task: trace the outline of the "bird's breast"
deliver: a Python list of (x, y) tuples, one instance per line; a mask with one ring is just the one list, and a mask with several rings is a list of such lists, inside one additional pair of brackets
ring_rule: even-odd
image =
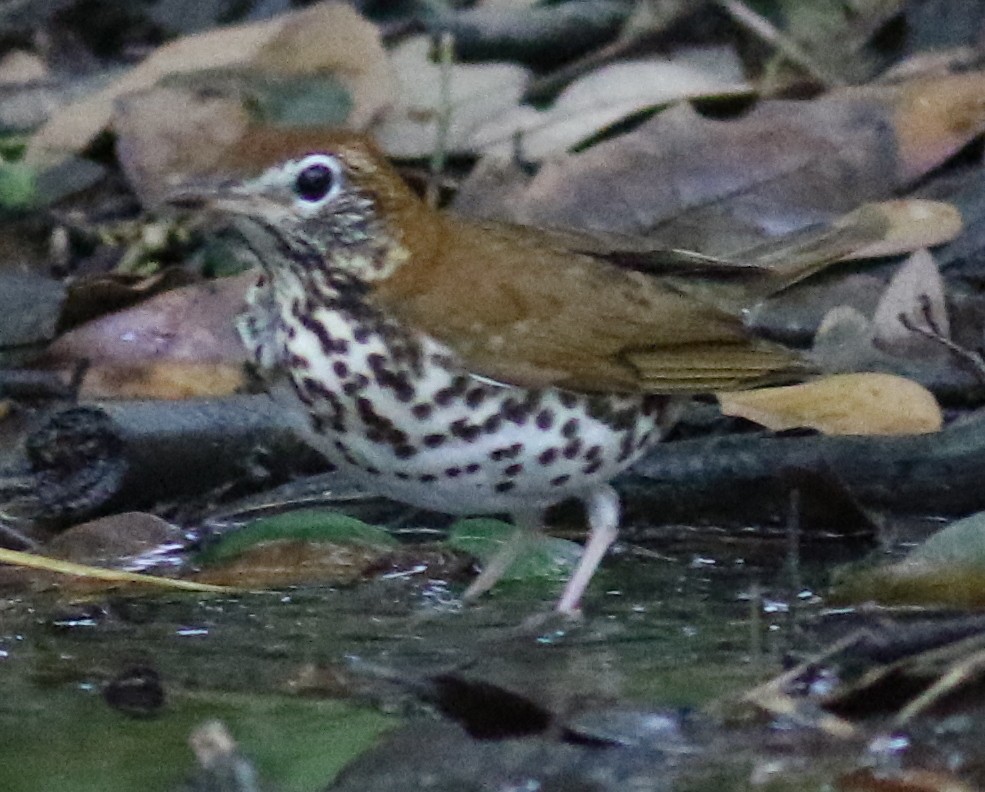
[(340, 301), (324, 300), (315, 305), (303, 298), (284, 305), (276, 322), (266, 315), (271, 302), (260, 294), (253, 296), (250, 324), (265, 331), (248, 339), (257, 360), (277, 360), (308, 420), (307, 439), (334, 463), (379, 493), (420, 506), (455, 513), (513, 511), (517, 506), (542, 507), (607, 480), (629, 464), (657, 435), (663, 399), (639, 396), (591, 396), (552, 389), (530, 389), (498, 384), (471, 375), (447, 347), (363, 306), (353, 311)]

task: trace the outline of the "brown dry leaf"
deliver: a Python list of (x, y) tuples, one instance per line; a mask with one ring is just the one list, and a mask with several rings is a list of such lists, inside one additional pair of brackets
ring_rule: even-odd
[[(61, 109), (33, 136), (26, 157), (32, 163), (49, 163), (85, 149), (95, 136), (109, 125), (117, 99), (149, 89), (167, 77), (196, 74), (213, 77), (227, 87), (233, 74), (250, 75), (265, 73), (277, 78), (301, 77), (316, 74), (336, 75), (347, 86), (353, 105), (348, 121), (352, 125), (365, 126), (383, 109), (391, 94), (392, 79), (377, 28), (341, 2), (321, 2), (303, 10), (285, 14), (262, 22), (239, 25), (189, 36), (162, 47), (150, 57), (99, 92)], [(198, 139), (198, 146), (209, 146), (209, 138)], [(199, 106), (196, 123), (205, 123)]]
[(911, 328), (920, 328), (932, 335), (947, 339), (951, 333), (942, 277), (936, 262), (928, 250), (921, 250), (912, 254), (895, 274), (883, 294), (873, 317), (874, 341), (878, 347), (890, 353), (905, 357), (933, 355), (943, 352), (941, 345), (923, 336)]
[[(844, 260), (851, 260), (898, 255), (942, 244), (956, 238), (963, 231), (963, 222), (960, 211), (953, 205), (945, 202), (920, 199), (901, 199), (866, 205), (865, 210), (878, 213), (886, 221), (886, 229), (882, 238), (877, 242), (862, 247), (844, 256)], [(848, 220), (848, 218), (840, 219), (833, 224), (837, 227)]]
[(711, 53), (707, 50), (671, 59), (655, 59), (613, 63), (591, 72), (570, 84), (545, 111), (526, 105), (513, 108), (476, 130), (471, 139), (472, 149), (510, 159), (518, 149), (526, 161), (539, 161), (552, 154), (565, 151), (627, 117), (650, 108), (684, 99), (703, 97), (735, 96), (749, 93), (752, 89), (742, 76), (742, 67), (732, 49), (721, 48)]
[(235, 318), (242, 309), (246, 291), (255, 280), (255, 274), (249, 272), (239, 276), (201, 283), (161, 293), (134, 307), (103, 316), (71, 330), (51, 344), (42, 363), (52, 367), (71, 366), (83, 361), (87, 364), (79, 394), (86, 398), (150, 398), (173, 399), (226, 395), (241, 389), (245, 382), (245, 352), (235, 330)]
[[(436, 148), (442, 103), (442, 67), (429, 59), (430, 41), (426, 36), (411, 38), (396, 48), (391, 55), (391, 62), (400, 84), (395, 105), (374, 129), (374, 136), (381, 147), (392, 157), (420, 157), (430, 155)], [(475, 149), (474, 136), (481, 127), (502, 114), (517, 107), (530, 77), (530, 71), (514, 64), (488, 63), (474, 65), (457, 63), (449, 66), (450, 84), (450, 119), (445, 147), (445, 153), (470, 153)]]
[[(916, 80), (891, 88), (895, 112), (893, 121), (901, 177), (904, 183), (916, 179), (944, 162), (985, 130), (985, 72), (979, 71), (941, 77)], [(877, 88), (862, 88), (859, 92), (886, 90)]]
[(86, 400), (103, 399), (151, 399), (174, 400), (226, 396), (241, 390), (247, 383), (246, 371), (242, 365), (216, 362), (160, 361), (151, 363), (127, 365), (101, 364), (93, 365), (86, 369), (79, 391), (79, 397)]
[(889, 772), (877, 771), (871, 768), (861, 768), (846, 774), (837, 779), (835, 788), (840, 792), (975, 792), (976, 788), (956, 775), (945, 770), (918, 768), (896, 769)]
[[(117, 155), (132, 187), (145, 206), (154, 207), (178, 184), (205, 181), (213, 177), (225, 178), (254, 176), (271, 166), (290, 158), (357, 140), (365, 140), (365, 135), (332, 126), (318, 125), (291, 127), (261, 123), (249, 119), (238, 100), (202, 96), (189, 90), (173, 88), (154, 88), (146, 92), (121, 101), (114, 122), (117, 132)], [(204, 138), (210, 145), (200, 145)]]
[(196, 280), (190, 272), (178, 266), (168, 266), (149, 275), (142, 275), (120, 272), (111, 272), (82, 277), (68, 284), (66, 299), (59, 320), (59, 327), (72, 328), (84, 322), (104, 315), (115, 310), (122, 310), (147, 299), (153, 295), (189, 285)]
[(249, 272), (235, 277), (200, 283), (159, 294), (134, 307), (106, 315), (82, 325), (63, 335), (50, 346), (45, 358), (46, 364), (60, 364), (87, 361), (91, 364), (138, 365), (162, 361), (201, 363), (227, 363), (239, 366), (246, 358), (234, 326), (235, 318), (242, 309), (246, 292), (255, 280), (255, 275)]
[(723, 414), (746, 418), (776, 431), (804, 427), (812, 428), (826, 434), (883, 435), (918, 434), (938, 431), (942, 425), (942, 413), (933, 395), (922, 386), (911, 380), (893, 375), (876, 373), (855, 373), (830, 376), (799, 385), (717, 394)]
[(169, 192), (191, 178), (214, 172), (225, 153), (242, 141), (250, 124), (249, 113), (238, 98), (207, 96), (189, 88), (169, 87), (154, 87), (140, 93), (121, 98), (118, 102), (112, 124), (117, 134), (117, 156), (131, 186), (145, 207), (156, 207)]
[(60, 533), (44, 546), (44, 553), (49, 557), (86, 564), (91, 564), (137, 571), (134, 562), (136, 557), (165, 551), (186, 545), (184, 533), (180, 528), (154, 515), (140, 512), (126, 512), (96, 519), (71, 527)]
[(887, 112), (852, 101), (818, 100), (814, 102), (763, 102), (742, 118), (725, 121), (704, 118), (686, 104), (669, 109), (626, 135), (598, 144), (587, 151), (546, 163), (511, 208), (514, 221), (538, 225), (577, 227), (634, 234), (654, 233), (671, 246), (696, 247), (706, 253), (726, 253), (756, 244), (766, 236), (785, 234), (850, 210), (862, 202), (883, 198), (893, 189), (895, 168), (885, 138)]
[[(826, 221), (864, 202), (884, 199), (977, 135), (977, 124), (954, 131), (938, 125), (939, 140), (930, 131), (923, 143), (914, 140), (903, 109), (916, 104), (916, 86), (883, 86), (835, 91), (811, 101), (766, 100), (738, 119), (707, 119), (685, 104), (668, 109), (629, 133), (598, 144), (585, 151), (547, 161), (522, 192), (512, 185), (507, 202), (496, 208), (484, 201), (486, 212), (521, 223), (654, 235), (668, 245), (701, 249), (705, 253), (727, 255), (772, 237)], [(935, 103), (939, 112), (965, 120), (974, 116), (951, 91), (951, 104)], [(947, 79), (919, 82), (921, 92), (952, 84)], [(973, 82), (965, 76), (964, 89)]]
[(266, 541), (246, 549), (230, 560), (199, 572), (194, 579), (199, 582), (243, 588), (276, 588), (305, 583), (321, 583), (333, 585), (342, 585), (355, 582), (361, 578), (365, 570), (373, 566), (381, 556), (388, 554), (388, 549), (356, 544), (339, 544), (291, 539)]

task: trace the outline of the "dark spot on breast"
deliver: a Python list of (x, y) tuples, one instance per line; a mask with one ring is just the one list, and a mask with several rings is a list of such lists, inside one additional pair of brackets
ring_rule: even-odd
[(437, 390), (433, 397), (434, 404), (440, 407), (448, 407), (454, 400), (456, 395), (454, 390), (449, 387), (448, 387)]
[(567, 420), (562, 427), (561, 432), (564, 437), (570, 439), (574, 438), (578, 431), (579, 427), (578, 419), (572, 418)]
[(341, 379), (345, 379), (349, 374), (349, 367), (343, 360), (336, 360), (333, 364), (333, 372)]
[(494, 488), (497, 492), (502, 493), (506, 492), (513, 489), (515, 487), (515, 483), (511, 481), (506, 481), (497, 483)]
[(408, 459), (417, 454), (417, 450), (411, 446), (407, 445), (399, 445), (394, 448), (394, 453), (397, 458), (402, 459)]
[(507, 459), (511, 459), (517, 456), (521, 452), (523, 447), (521, 443), (515, 443), (507, 447), (501, 447), (490, 452), (490, 458), (494, 461), (499, 461)]
[(511, 398), (504, 400), (501, 413), (504, 418), (518, 425), (522, 425), (529, 418), (531, 410), (523, 403)]
[(348, 344), (346, 340), (342, 339), (337, 339), (332, 336), (324, 324), (316, 320), (311, 314), (305, 313), (297, 314), (298, 321), (310, 332), (315, 336), (325, 354), (332, 355), (335, 353), (345, 354), (348, 350)]
[(429, 448), (436, 448), (441, 445), (447, 440), (446, 435), (438, 433), (424, 435), (423, 441), (424, 445)]
[(428, 483), (433, 482), (437, 480), (437, 476), (433, 474), (421, 474), (418, 480), (424, 483)]
[(465, 401), (468, 407), (472, 408), (476, 408), (482, 403), (486, 396), (486, 392), (484, 388), (480, 387), (475, 387), (467, 392), (465, 396)]
[(460, 419), (453, 422), (450, 426), (451, 434), (468, 442), (472, 442), (479, 437), (482, 428), (477, 425), (471, 424), (465, 419)]
[(589, 475), (594, 473), (598, 471), (602, 466), (602, 461), (597, 459), (585, 466), (583, 470), (584, 474)]
[(368, 466), (367, 466), (364, 471), (372, 475), (379, 475), (381, 471), (377, 468), (372, 466)]
[(414, 417), (420, 420), (424, 420), (430, 417), (433, 411), (432, 405), (427, 403), (420, 403), (413, 406), (411, 412)]
[(594, 445), (588, 449), (585, 453), (585, 460), (593, 460), (601, 457), (602, 453), (602, 447), (599, 445)]
[(503, 421), (502, 417), (496, 413), (486, 418), (482, 425), (484, 431), (491, 434), (497, 432), (502, 425)]
[(292, 353), (287, 356), (287, 363), (289, 367), (297, 369), (307, 370), (310, 366), (308, 359), (302, 356)]
[(446, 476), (452, 478), (458, 477), (462, 472), (460, 468), (456, 467), (450, 467), (444, 471)]
[(561, 486), (567, 483), (570, 479), (570, 475), (566, 474), (563, 474), (558, 476), (551, 479), (550, 484), (554, 486)]
[(399, 402), (408, 403), (414, 399), (416, 392), (405, 375), (398, 375), (397, 379), (394, 383), (394, 392)]
[(558, 456), (558, 450), (555, 448), (549, 448), (542, 452), (537, 459), (540, 464), (546, 466), (555, 462)]
[(574, 408), (579, 398), (575, 394), (565, 391), (559, 391), (558, 396), (559, 400), (563, 407), (570, 409)]
[(469, 463), (465, 468), (465, 473), (469, 474), (473, 474), (479, 471), (481, 467), (479, 463)]
[(515, 476), (523, 471), (523, 463), (514, 463), (504, 468), (504, 474), (508, 476)]
[(358, 325), (353, 331), (353, 339), (360, 344), (365, 344), (369, 339), (371, 332), (367, 326), (363, 325)]
[(582, 442), (578, 439), (574, 439), (565, 446), (562, 453), (565, 458), (571, 460), (575, 458), (579, 453), (582, 447)]
[(547, 430), (552, 426), (554, 418), (553, 412), (549, 409), (545, 408), (538, 413), (535, 420), (537, 427), (543, 430)]

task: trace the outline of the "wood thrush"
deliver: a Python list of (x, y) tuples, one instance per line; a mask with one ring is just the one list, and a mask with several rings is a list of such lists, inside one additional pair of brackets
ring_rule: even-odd
[[(463, 219), (426, 207), (372, 147), (354, 143), (286, 162), (251, 181), (172, 199), (175, 205), (207, 207), (224, 215), (262, 270), (240, 325), (243, 340), (277, 396), (296, 414), (305, 436), (331, 463), (370, 490), (416, 506), (454, 514), (509, 513), (520, 531), (537, 530), (546, 508), (572, 496), (585, 502), (591, 531), (584, 553), (558, 604), (559, 611), (574, 612), (600, 560), (616, 536), (620, 501), (608, 482), (659, 440), (673, 395), (751, 385), (799, 367), (795, 354), (750, 336), (742, 324), (742, 312), (752, 301), (806, 274), (802, 267), (741, 286), (721, 275), (715, 262), (680, 253), (660, 260), (649, 243)], [(468, 587), (466, 598), (486, 590), (504, 573), (512, 551), (508, 548)], [(721, 283), (712, 297), (707, 287), (712, 275)]]

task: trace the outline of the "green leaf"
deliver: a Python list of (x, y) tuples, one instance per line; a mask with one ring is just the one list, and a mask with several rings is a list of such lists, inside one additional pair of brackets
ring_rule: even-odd
[(37, 198), (36, 177), (37, 173), (35, 168), (21, 162), (0, 162), (0, 207), (12, 210), (28, 209), (35, 205)]
[(908, 554), (907, 558), (909, 562), (938, 565), (959, 566), (981, 570), (985, 569), (985, 512), (980, 512), (952, 523), (934, 534)]
[(568, 576), (581, 556), (581, 546), (570, 541), (538, 534), (517, 534), (516, 528), (509, 523), (490, 518), (472, 518), (457, 521), (452, 525), (447, 543), (454, 549), (473, 554), (485, 565), (510, 541), (520, 541), (524, 544), (519, 550), (516, 558), (503, 576), (502, 581), (520, 581), (544, 578), (557, 581)]
[(395, 548), (399, 543), (385, 530), (339, 512), (312, 509), (299, 510), (257, 520), (225, 536), (200, 554), (197, 561), (204, 565), (214, 564), (235, 557), (254, 545), (273, 540), (290, 539), (339, 544), (359, 545), (384, 549)]
[(980, 608), (985, 602), (985, 511), (954, 522), (931, 536), (899, 562), (868, 569), (846, 568), (837, 572), (833, 580), (832, 600), (844, 602), (873, 601), (889, 605), (939, 605)]

